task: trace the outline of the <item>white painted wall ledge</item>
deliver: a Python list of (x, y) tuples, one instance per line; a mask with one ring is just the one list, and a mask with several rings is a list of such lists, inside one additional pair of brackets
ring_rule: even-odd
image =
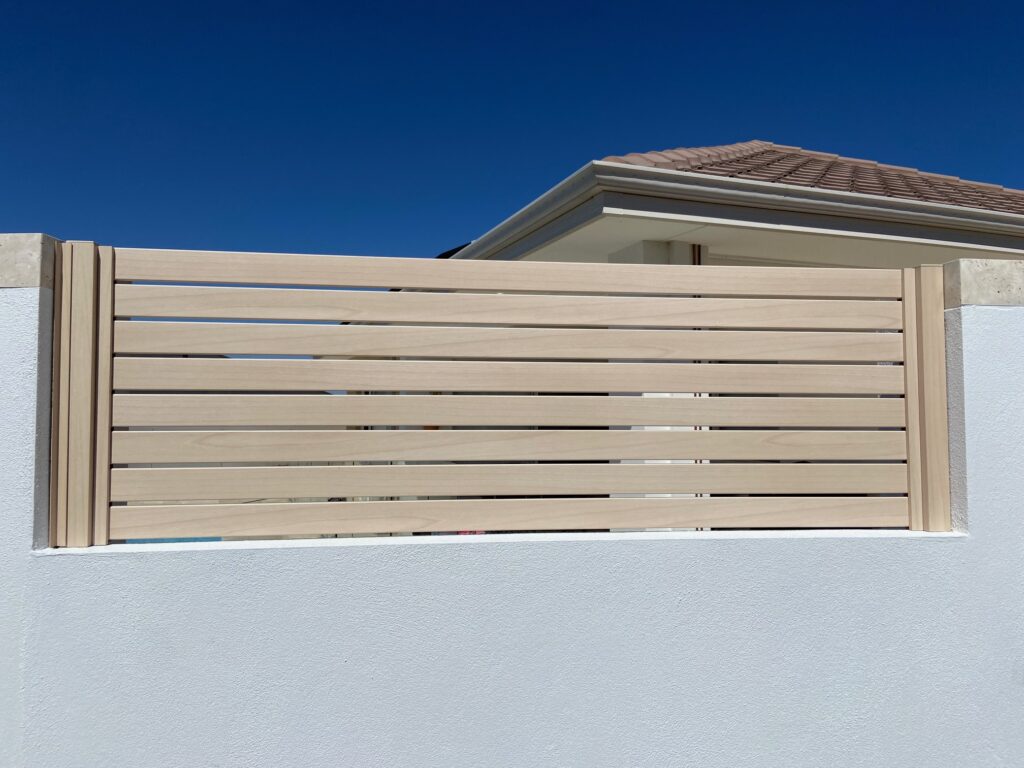
[(272, 540), (171, 542), (142, 544), (112, 544), (100, 547), (78, 548), (46, 548), (34, 551), (37, 557), (100, 557), (130, 553), (147, 553), (203, 551), (211, 552), (249, 549), (276, 550), (319, 548), (345, 548), (369, 546), (405, 547), (470, 546), (505, 544), (512, 542), (551, 543), (584, 542), (683, 541), (712, 543), (718, 541), (751, 540), (761, 541), (859, 539), (927, 540), (934, 542), (965, 539), (965, 532), (929, 532), (904, 530), (831, 529), (815, 530), (684, 531), (565, 532), (377, 537), (361, 537), (330, 539), (292, 539)]

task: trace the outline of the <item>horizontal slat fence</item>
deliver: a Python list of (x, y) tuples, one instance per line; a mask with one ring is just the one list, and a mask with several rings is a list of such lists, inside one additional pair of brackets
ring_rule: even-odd
[[(93, 525), (97, 542), (161, 538), (660, 528), (942, 528), (942, 512), (919, 513), (927, 492), (941, 496), (941, 462), (922, 440), (945, 440), (925, 374), (935, 375), (935, 310), (915, 297), (934, 296), (934, 273), (896, 270), (568, 264), (159, 251), (116, 248), (99, 278), (101, 345), (96, 392), (98, 479)], [(112, 296), (112, 316), (103, 317), (104, 296)]]

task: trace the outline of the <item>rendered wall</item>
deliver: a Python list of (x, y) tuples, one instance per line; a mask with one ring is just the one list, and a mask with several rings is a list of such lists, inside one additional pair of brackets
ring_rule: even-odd
[(0, 371), (9, 415), (0, 440), (5, 506), (0, 515), (0, 555), (4, 584), (0, 668), (5, 754), (17, 768), (211, 766), (450, 768), (457, 766), (615, 766), (957, 768), (1024, 765), (1024, 475), (1019, 460), (1024, 453), (1024, 307), (969, 307), (948, 311), (955, 498), (970, 534), (859, 533), (629, 534), (482, 536), (131, 546), (33, 552), (34, 399), (42, 388), (26, 367), (38, 327), (37, 295), (27, 294), (0, 302), (4, 341)]
[[(28, 660), (23, 645), (32, 608), (29, 604), (28, 587), (32, 545), (44, 544), (48, 486), (47, 463), (49, 432), (50, 317), (52, 310), (52, 239), (37, 234), (19, 235), (0, 235), (0, 402), (4, 403), (0, 423), (0, 638), (0, 766), (21, 766), (25, 694), (24, 667)], [(33, 507), (41, 514), (28, 513)]]

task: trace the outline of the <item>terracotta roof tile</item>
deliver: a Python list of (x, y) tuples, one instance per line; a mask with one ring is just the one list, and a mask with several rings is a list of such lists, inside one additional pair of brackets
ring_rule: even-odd
[(728, 145), (672, 149), (607, 157), (605, 161), (649, 167), (655, 167), (704, 174), (929, 202), (1020, 214), (1024, 214), (1024, 191), (1009, 189), (997, 185), (963, 180), (953, 176), (923, 172), (915, 169), (857, 159), (756, 140)]

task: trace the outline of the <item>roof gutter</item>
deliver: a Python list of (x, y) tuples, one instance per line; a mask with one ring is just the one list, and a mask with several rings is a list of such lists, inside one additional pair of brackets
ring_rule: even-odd
[(1024, 239), (1024, 215), (855, 193), (829, 190), (601, 161), (589, 163), (528, 205), (461, 250), (454, 258), (489, 259), (536, 230), (603, 192), (613, 192), (644, 196), (838, 217), (911, 225)]

